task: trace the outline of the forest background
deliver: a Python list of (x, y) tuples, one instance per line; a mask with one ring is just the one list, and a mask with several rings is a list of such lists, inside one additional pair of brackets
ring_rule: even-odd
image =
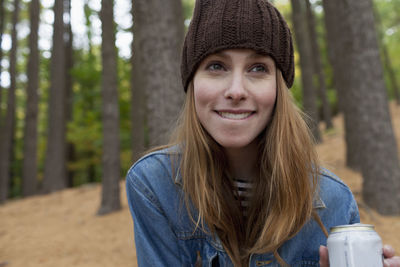
[[(184, 31), (189, 24), (194, 5), (194, 0), (115, 1), (71, 0), (39, 1), (0, 0), (0, 48), (0, 200), (5, 206), (13, 200), (93, 183), (103, 183), (102, 202), (97, 213), (102, 214), (121, 209), (119, 184), (134, 161), (148, 148), (164, 142), (180, 109), (184, 96), (179, 77), (179, 60)], [(368, 47), (368, 38), (354, 28), (341, 32), (342, 46), (333, 38), (335, 29), (329, 28), (332, 11), (328, 1), (291, 1), (278, 0), (272, 1), (284, 15), (294, 33), (296, 41), (296, 78), (291, 92), (299, 105), (312, 119), (310, 126), (317, 142), (324, 142), (323, 134), (336, 131), (331, 117), (344, 112), (346, 137), (346, 166), (363, 174), (365, 187), (374, 188), (378, 196), (364, 189), (362, 194), (366, 205), (385, 214), (400, 214), (400, 175), (397, 156), (381, 154), (379, 149), (386, 141), (392, 149), (398, 147), (383, 132), (392, 131), (390, 117), (382, 120), (356, 110), (346, 110), (344, 106), (362, 106), (363, 99), (370, 100), (368, 108), (385, 115), (388, 101), (399, 102), (397, 81), (400, 71), (400, 32), (400, 0), (384, 0), (334, 1), (341, 10), (351, 10), (346, 14), (336, 11), (337, 20), (346, 15), (364, 23), (376, 38), (377, 46)], [(362, 45), (379, 54), (379, 64), (358, 61), (357, 54), (361, 54)], [(352, 114), (356, 115), (353, 119), (375, 125), (375, 129), (364, 131), (363, 125), (354, 130), (361, 144), (351, 140)], [(370, 85), (364, 93), (352, 91), (346, 95), (341, 88), (352, 87), (365, 80)], [(382, 83), (376, 87), (367, 79), (374, 78), (382, 67)], [(346, 64), (357, 70), (359, 65), (365, 71), (340, 73), (340, 69), (346, 70)], [(363, 138), (362, 133), (371, 131), (383, 136), (385, 141), (370, 135)], [(31, 96), (37, 96), (36, 109), (29, 106)], [(34, 128), (27, 129), (28, 120), (34, 114)], [(350, 77), (362, 77), (351, 85), (345, 83)], [(33, 154), (26, 153), (28, 143), (33, 143)], [(36, 15), (40, 28), (31, 26)], [(352, 151), (361, 162), (352, 162)], [(31, 58), (35, 50), (39, 53), (36, 61)], [(351, 49), (358, 44), (355, 40), (362, 40), (359, 49)], [(335, 23), (337, 30), (347, 25)], [(309, 29), (310, 18), (314, 18), (314, 25)], [(31, 38), (35, 31), (39, 33), (36, 40)], [(392, 204), (383, 207), (378, 205), (383, 202)], [(375, 92), (382, 92), (381, 96), (374, 98)], [(368, 160), (364, 154), (377, 157)], [(317, 54), (320, 62), (314, 63)], [(320, 122), (325, 127), (315, 127)], [(387, 162), (393, 163), (392, 167), (387, 167)], [(383, 183), (390, 187), (376, 186)], [(32, 9), (36, 2), (36, 14)], [(374, 19), (368, 21), (371, 13)]]

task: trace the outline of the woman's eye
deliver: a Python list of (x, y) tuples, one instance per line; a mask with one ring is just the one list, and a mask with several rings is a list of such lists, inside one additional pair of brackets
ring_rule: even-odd
[(213, 63), (209, 65), (208, 65), (207, 69), (213, 71), (217, 71), (224, 70), (224, 68), (221, 64), (217, 63)]
[(267, 72), (267, 70), (265, 66), (261, 65), (255, 65), (257, 66), (253, 66), (250, 71), (251, 72)]

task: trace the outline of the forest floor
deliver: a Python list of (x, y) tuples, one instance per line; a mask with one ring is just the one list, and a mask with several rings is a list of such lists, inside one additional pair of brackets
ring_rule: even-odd
[[(133, 237), (133, 227), (125, 194), (125, 184), (121, 181), (121, 190), (122, 210), (109, 215), (101, 216), (95, 216), (100, 204), (101, 188), (99, 184), (92, 184), (47, 195), (9, 201), (5, 204), (0, 206), (0, 267), (28, 267), (32, 266), (49, 267), (63, 267), (72, 266), (76, 267), (121, 266), (137, 266)], [(318, 152), (325, 166), (332, 170), (348, 184), (354, 193), (359, 205), (362, 223), (374, 224), (384, 243), (393, 245), (400, 255), (400, 216), (382, 216), (367, 207), (361, 199), (361, 193), (362, 179), (359, 173), (350, 170), (345, 167), (345, 146), (343, 136), (343, 121), (341, 116), (334, 118), (335, 129), (324, 133), (322, 145), (318, 145)], [(399, 145), (400, 143), (400, 107), (392, 104), (391, 108), (393, 123)]]

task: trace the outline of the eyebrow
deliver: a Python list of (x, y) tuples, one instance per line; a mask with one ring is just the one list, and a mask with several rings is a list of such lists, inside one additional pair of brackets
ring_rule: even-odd
[(248, 57), (252, 59), (263, 58), (271, 59), (273, 58), (268, 55), (266, 55), (258, 53), (254, 53), (252, 54)]
[(219, 57), (224, 59), (228, 59), (230, 58), (229, 55), (227, 55), (225, 51), (221, 51), (214, 53), (210, 55), (211, 57), (214, 56)]

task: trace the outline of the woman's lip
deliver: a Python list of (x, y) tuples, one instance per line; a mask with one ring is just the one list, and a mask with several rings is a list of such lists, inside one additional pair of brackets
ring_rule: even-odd
[(217, 109), (219, 110), (215, 110), (216, 112), (221, 113), (230, 113), (234, 114), (249, 113), (253, 113), (256, 111), (252, 110), (242, 109), (238, 110), (224, 109), (219, 109), (221, 110)]

